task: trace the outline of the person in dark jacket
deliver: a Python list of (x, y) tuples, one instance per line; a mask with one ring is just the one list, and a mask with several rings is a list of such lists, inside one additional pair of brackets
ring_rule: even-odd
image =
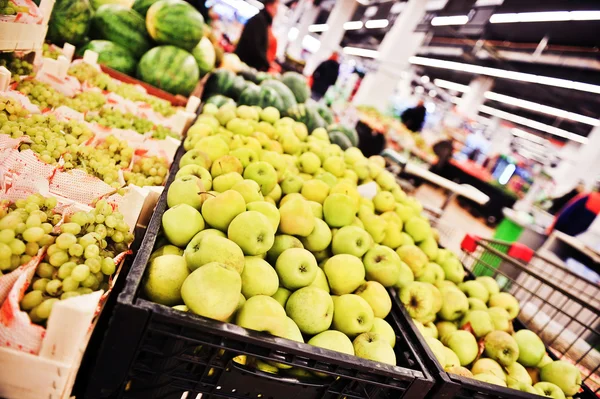
[(239, 39), (235, 52), (242, 62), (261, 71), (267, 71), (270, 65), (267, 56), (267, 51), (269, 43), (269, 36), (268, 31), (272, 24), (273, 18), (276, 15), (279, 4), (279, 0), (263, 0), (264, 8), (257, 14), (248, 20)]
[(423, 125), (425, 119), (426, 111), (423, 100), (420, 100), (416, 107), (406, 109), (401, 115), (401, 119), (403, 124), (410, 130), (414, 132), (419, 132)]
[(590, 226), (600, 212), (600, 194), (597, 186), (595, 191), (586, 193), (579, 194), (573, 198), (560, 210), (555, 219), (553, 225), (547, 230), (550, 232), (554, 230), (560, 231), (571, 236), (576, 236), (586, 231)]
[(577, 185), (570, 191), (560, 197), (552, 199), (552, 206), (548, 210), (549, 213), (555, 215), (570, 201), (585, 190), (585, 186), (583, 181), (579, 181)]
[(313, 99), (317, 100), (323, 97), (330, 86), (334, 85), (336, 83), (339, 73), (339, 69), (340, 65), (338, 60), (339, 58), (339, 54), (334, 52), (329, 59), (321, 63), (315, 70), (312, 77), (312, 87)]
[(429, 170), (440, 175), (442, 171), (451, 159), (454, 151), (453, 146), (453, 138), (451, 137), (442, 139), (433, 145), (432, 149), (438, 159), (437, 162)]

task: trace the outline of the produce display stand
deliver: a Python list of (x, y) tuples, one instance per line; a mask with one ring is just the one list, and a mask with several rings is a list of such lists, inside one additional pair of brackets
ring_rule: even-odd
[[(494, 277), (499, 284), (501, 291), (509, 292), (519, 300), (521, 307), (519, 317), (513, 321), (514, 330), (529, 329), (537, 333), (547, 346), (547, 352), (551, 358), (564, 360), (578, 366), (582, 375), (582, 389), (574, 398), (585, 399), (597, 398), (600, 391), (600, 353), (594, 348), (600, 340), (600, 335), (596, 330), (600, 315), (600, 309), (595, 305), (598, 300), (598, 286), (591, 287), (580, 277), (536, 254), (522, 245), (478, 238), (467, 234), (461, 245), (466, 276), (466, 280), (474, 279), (476, 275), (489, 275)], [(401, 315), (411, 326), (408, 338), (417, 344), (437, 382), (428, 398), (482, 398), (506, 399), (511, 398), (534, 399), (540, 396), (490, 384), (445, 372), (405, 309), (401, 306)], [(574, 295), (565, 289), (565, 284), (571, 287), (580, 287), (579, 295)], [(396, 305), (400, 303), (395, 293), (391, 298)]]
[[(127, 398), (168, 398), (195, 397), (199, 394), (230, 398), (293, 398), (304, 399), (341, 397), (357, 399), (396, 398), (421, 398), (433, 387), (434, 381), (412, 343), (406, 339), (408, 324), (399, 318), (400, 311), (397, 306), (386, 319), (395, 330), (397, 366), (383, 364), (246, 329), (241, 327), (173, 309), (144, 299), (140, 291), (147, 263), (158, 237), (163, 213), (166, 209), (166, 189), (157, 205), (140, 248), (125, 282), (125, 286), (118, 299), (101, 347), (83, 397), (90, 398), (122, 397)], [(308, 371), (324, 373), (326, 377), (300, 378), (269, 374), (238, 363), (232, 359), (242, 354), (263, 360), (275, 361)], [(167, 188), (174, 179), (179, 158), (184, 152), (180, 147), (170, 172)]]
[(42, 21), (38, 24), (34, 23), (18, 22), (0, 21), (0, 52), (7, 51), (22, 51), (27, 52), (41, 49), (45, 39), (48, 28), (48, 23), (54, 6), (55, 0), (42, 0), (38, 8), (40, 13), (43, 17)]

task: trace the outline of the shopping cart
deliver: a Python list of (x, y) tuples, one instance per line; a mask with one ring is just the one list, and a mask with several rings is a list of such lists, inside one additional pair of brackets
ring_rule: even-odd
[(463, 262), (466, 269), (477, 276), (486, 275), (494, 277), (503, 291), (509, 292), (519, 300), (521, 309), (518, 319), (527, 328), (537, 333), (549, 349), (556, 357), (574, 364), (580, 369), (583, 382), (590, 394), (600, 395), (600, 289), (599, 285), (519, 243), (510, 243), (467, 235), (462, 242)]

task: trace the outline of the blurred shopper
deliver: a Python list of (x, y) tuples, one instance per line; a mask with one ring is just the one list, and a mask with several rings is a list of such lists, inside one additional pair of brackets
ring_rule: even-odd
[(441, 172), (451, 159), (453, 155), (453, 138), (450, 136), (448, 136), (433, 145), (432, 149), (438, 159), (436, 163), (429, 169), (435, 173), (440, 174)]
[(581, 193), (573, 198), (560, 210), (555, 219), (553, 224), (549, 229), (549, 233), (553, 230), (557, 230), (571, 236), (576, 236), (586, 231), (600, 212), (600, 195), (598, 184), (593, 192)]
[(426, 111), (423, 100), (419, 100), (419, 101), (416, 107), (406, 109), (401, 115), (401, 119), (403, 124), (410, 130), (414, 132), (419, 132), (422, 128), (425, 119)]
[(334, 52), (329, 59), (321, 63), (314, 71), (312, 77), (312, 95), (313, 99), (318, 100), (324, 96), (330, 86), (334, 85), (336, 83), (339, 73), (340, 64), (339, 63), (339, 56), (337, 52)]
[(574, 188), (560, 197), (554, 198), (552, 200), (552, 204), (548, 210), (549, 213), (555, 215), (570, 201), (578, 195), (585, 191), (585, 187), (584, 182), (580, 180)]
[(263, 0), (264, 8), (257, 14), (248, 20), (239, 39), (235, 52), (241, 60), (251, 67), (261, 71), (268, 71), (270, 64), (267, 57), (269, 45), (269, 33), (274, 16), (276, 15), (279, 4), (279, 0)]

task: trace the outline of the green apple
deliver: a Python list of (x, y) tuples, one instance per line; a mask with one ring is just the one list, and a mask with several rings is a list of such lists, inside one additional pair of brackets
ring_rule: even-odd
[(469, 311), (478, 310), (488, 310), (487, 305), (481, 300), (477, 298), (471, 298), (468, 298), (469, 306)]
[(467, 368), (459, 366), (455, 367), (448, 367), (445, 371), (452, 374), (465, 377), (472, 378), (473, 378), (473, 374)]
[(510, 382), (506, 385), (510, 388), (523, 392), (531, 393), (534, 394), (539, 395), (539, 392), (530, 384), (524, 384), (526, 383), (515, 381), (517, 382), (512, 382), (512, 385)]
[(505, 382), (505, 381), (494, 375), (490, 374), (482, 373), (484, 374), (475, 374), (473, 378), (476, 380), (496, 385), (500, 386), (505, 387), (507, 386)]
[(416, 279), (423, 273), (424, 268), (428, 261), (428, 259), (421, 249), (414, 245), (404, 245), (396, 250), (396, 253), (399, 255), (400, 259), (410, 267)]
[(291, 294), (286, 304), (286, 311), (289, 317), (293, 319), (300, 329), (304, 334), (313, 335), (318, 334), (326, 330), (331, 326), (334, 313), (334, 303), (329, 294), (325, 291), (319, 288), (312, 286), (308, 286), (298, 290)]
[(440, 340), (443, 340), (445, 336), (446, 336), (453, 332), (458, 330), (458, 328), (456, 324), (452, 322), (446, 321), (438, 321), (435, 325), (437, 329)]
[(179, 204), (165, 211), (162, 217), (162, 226), (165, 236), (170, 243), (179, 247), (185, 247), (198, 232), (204, 229), (205, 225), (204, 220), (200, 212), (193, 207), (187, 204)]
[(488, 311), (494, 325), (494, 329), (497, 330), (504, 331), (508, 332), (511, 326), (508, 312), (504, 308), (498, 307), (489, 307)]
[(290, 235), (281, 234), (275, 236), (274, 242), (272, 246), (267, 253), (267, 259), (271, 264), (275, 264), (280, 254), (287, 249), (292, 248), (303, 248), (301, 241), (297, 238)]
[(332, 330), (328, 330), (320, 333), (312, 337), (308, 342), (308, 344), (318, 347), (335, 351), (343, 353), (350, 355), (354, 355), (354, 348), (352, 343), (348, 337), (344, 334), (338, 331)]
[(151, 261), (147, 269), (142, 288), (145, 294), (151, 301), (169, 306), (177, 305), (182, 303), (181, 290), (181, 286), (189, 274), (185, 259), (181, 256), (173, 254), (158, 256)]
[(494, 278), (489, 276), (480, 276), (476, 278), (476, 281), (483, 285), (487, 290), (490, 296), (499, 293), (500, 291), (498, 284)]
[(333, 256), (326, 261), (323, 268), (333, 294), (338, 295), (348, 294), (353, 292), (363, 283), (365, 276), (365, 270), (362, 261), (358, 257), (347, 254), (340, 254)]
[(335, 193), (330, 195), (324, 200), (323, 207), (323, 211), (325, 220), (330, 227), (341, 227), (349, 225), (353, 222), (357, 211), (354, 200), (350, 196), (343, 194)]
[(240, 174), (236, 172), (231, 172), (219, 176), (214, 179), (212, 186), (213, 190), (219, 193), (222, 193), (226, 191), (231, 189), (235, 184), (244, 180)]
[(392, 306), (391, 299), (385, 287), (376, 281), (368, 281), (361, 285), (354, 293), (367, 301), (372, 309), (375, 317), (384, 319), (389, 314)]
[(315, 217), (316, 218), (323, 220), (323, 209), (321, 204), (317, 202), (313, 201), (306, 201), (308, 202)]
[(217, 262), (228, 265), (241, 274), (244, 267), (244, 256), (242, 251), (238, 245), (228, 239), (212, 234), (207, 235), (200, 232), (189, 242), (185, 250), (185, 259), (190, 270), (192, 271), (206, 264), (213, 262)]
[(401, 289), (410, 283), (414, 281), (414, 276), (412, 270), (403, 262), (402, 262), (398, 265), (399, 273), (399, 278), (397, 282), (396, 282), (394, 286), (399, 289)]
[(234, 172), (241, 174), (243, 170), (243, 166), (239, 159), (232, 155), (224, 155), (215, 160), (212, 164), (211, 169), (211, 174), (213, 178), (227, 173)]
[(279, 287), (275, 293), (275, 294), (271, 296), (281, 304), (281, 306), (285, 308), (287, 301), (292, 292), (283, 287)]
[(396, 222), (392, 221), (387, 221), (384, 231), (384, 237), (381, 244), (391, 248), (395, 249), (401, 246), (403, 242), (402, 231), (401, 233), (401, 228)]
[(486, 358), (481, 358), (474, 363), (471, 368), (471, 372), (475, 375), (480, 374), (490, 374), (495, 376), (506, 382), (507, 378), (502, 367), (499, 363), (492, 359)]
[(484, 340), (485, 349), (485, 353), (488, 357), (497, 361), (502, 366), (506, 367), (517, 361), (519, 354), (519, 348), (514, 338), (504, 331), (493, 331), (486, 336)]
[(265, 200), (270, 199), (268, 198), (272, 199), (273, 203), (274, 204), (278, 202), (281, 198), (282, 194), (282, 192), (281, 188), (279, 184), (276, 184), (273, 190), (266, 196), (265, 195)]
[(453, 283), (458, 284), (462, 282), (465, 276), (465, 272), (462, 263), (456, 258), (452, 257), (447, 259), (442, 263), (439, 263), (444, 271), (446, 279), (453, 282)]
[(260, 112), (260, 119), (271, 124), (273, 124), (279, 120), (280, 118), (280, 112), (274, 107), (270, 106), (265, 108)]
[(236, 320), (236, 324), (242, 327), (258, 331), (264, 331), (277, 336), (281, 336), (285, 334), (287, 330), (287, 317), (286, 312), (280, 304), (274, 299), (270, 297), (262, 295), (258, 295), (248, 299), (237, 313)]
[(396, 359), (394, 350), (384, 336), (378, 333), (366, 332), (356, 337), (353, 342), (354, 350), (356, 356), (362, 358), (392, 365), (396, 365)]
[(443, 302), (442, 307), (438, 313), (438, 316), (442, 319), (448, 321), (460, 320), (468, 312), (469, 306), (467, 298), (459, 289), (443, 289), (441, 291), (443, 298)]
[(280, 211), (280, 224), (279, 229), (281, 233), (292, 235), (305, 237), (311, 234), (315, 226), (315, 218), (313, 215), (311, 207), (306, 200), (301, 198), (297, 199), (292, 199), (286, 202), (282, 206), (280, 202), (279, 213)]
[(489, 314), (486, 310), (475, 310), (471, 311), (468, 311), (462, 319), (461, 324), (461, 328), (465, 328), (469, 324), (476, 338), (481, 338), (486, 336), (486, 335), (494, 330), (494, 325)]
[(335, 156), (327, 157), (323, 162), (323, 169), (328, 172), (339, 178), (343, 176), (346, 169), (346, 165), (342, 157)]
[(334, 307), (334, 313), (333, 317), (332, 328), (342, 332), (350, 337), (354, 337), (362, 333), (367, 332), (372, 328), (374, 316), (373, 310), (367, 301), (358, 295), (352, 294), (344, 294), (333, 299)]
[(288, 175), (281, 183), (282, 194), (299, 193), (302, 189), (304, 184), (304, 180), (297, 175)]
[(246, 257), (245, 260), (244, 268), (241, 274), (242, 282), (242, 293), (246, 299), (250, 298), (257, 295), (262, 295), (273, 296), (277, 291), (279, 284), (279, 280), (277, 274), (271, 265), (269, 265), (266, 261), (259, 257)]
[(399, 298), (402, 303), (411, 317), (412, 318), (421, 321), (425, 319), (434, 312), (434, 299), (430, 289), (425, 283), (417, 282), (411, 282), (400, 290)]
[(279, 211), (276, 206), (270, 203), (262, 201), (258, 201), (254, 202), (248, 203), (246, 209), (249, 211), (256, 211), (261, 213), (266, 216), (270, 223), (273, 228), (273, 231), (277, 231), (279, 224), (280, 220), (280, 216)]
[(204, 137), (199, 140), (193, 148), (204, 152), (210, 158), (211, 162), (215, 162), (219, 158), (229, 153), (229, 147), (222, 137), (216, 136), (211, 136), (207, 137)]
[(398, 255), (393, 249), (381, 245), (377, 245), (367, 251), (363, 258), (363, 262), (365, 267), (367, 281), (368, 280), (376, 281), (387, 287), (393, 286), (398, 281), (400, 270), (398, 266), (401, 261)]
[(219, 108), (219, 110), (215, 115), (215, 116), (221, 126), (225, 126), (228, 122), (236, 117), (236, 110), (235, 106), (233, 107), (225, 107), (223, 106)]
[(329, 293), (330, 292), (330, 288), (327, 279), (326, 275), (320, 267), (318, 267), (317, 270), (316, 276), (314, 280), (310, 285), (313, 286), (320, 288)]
[(461, 366), (466, 366), (473, 362), (477, 356), (479, 351), (479, 347), (475, 338), (470, 332), (463, 330), (457, 330), (447, 335), (443, 336), (443, 343), (453, 351), (459, 358)]
[(395, 199), (391, 193), (387, 191), (380, 191), (374, 196), (373, 201), (374, 205), (377, 212), (382, 213), (394, 210), (396, 205)]
[(322, 251), (329, 247), (332, 240), (332, 234), (330, 229), (326, 222), (321, 219), (315, 218), (315, 226), (312, 232), (306, 237), (302, 237), (301, 241), (306, 249), (312, 252)]
[(313, 201), (323, 204), (329, 193), (330, 188), (326, 183), (320, 180), (309, 180), (304, 182), (300, 192), (306, 200)]
[(428, 346), (441, 366), (445, 368), (446, 360), (444, 345), (440, 341), (430, 336), (425, 336), (425, 340)]
[(396, 339), (396, 334), (394, 330), (388, 322), (380, 318), (375, 317), (373, 321), (373, 326), (369, 332), (379, 334), (383, 336), (390, 344), (393, 349), (395, 347)]
[(458, 284), (459, 289), (464, 293), (470, 298), (475, 298), (479, 299), (485, 303), (487, 303), (489, 299), (489, 294), (487, 290), (480, 282), (473, 280), (469, 280)]
[(227, 190), (214, 197), (210, 197), (203, 203), (202, 210), (202, 215), (210, 226), (222, 231), (227, 231), (229, 225), (234, 218), (246, 210), (246, 203), (243, 196), (239, 192), (232, 190)]
[(188, 165), (197, 165), (207, 169), (210, 167), (212, 162), (207, 154), (197, 149), (191, 149), (184, 154), (181, 158), (179, 163), (179, 167), (182, 168)]
[(235, 319), (237, 312), (245, 303), (246, 302), (246, 298), (240, 293), (237, 308), (236, 306), (236, 311), (229, 316), (226, 320), (226, 322), (231, 323), (233, 323)]
[(534, 389), (541, 395), (555, 399), (564, 399), (566, 398), (565, 394), (560, 387), (552, 383), (546, 382), (540, 382), (534, 385)]
[(517, 383), (523, 383), (527, 385), (532, 385), (532, 378), (524, 367), (520, 363), (516, 362), (505, 368), (506, 373), (506, 378), (508, 387), (512, 388), (513, 386), (520, 385)]
[(542, 359), (537, 365), (536, 367), (540, 369), (546, 365), (552, 362), (553, 362), (553, 360), (548, 354), (544, 354), (543, 358)]
[(423, 269), (422, 273), (416, 280), (423, 282), (427, 282), (433, 284), (439, 281), (443, 281), (445, 276), (442, 268), (436, 263), (428, 262)]
[(308, 250), (301, 248), (290, 248), (281, 253), (277, 260), (275, 268), (281, 285), (292, 291), (309, 285), (315, 280), (318, 267), (316, 260), (312, 254)]
[(444, 346), (443, 348), (446, 362), (444, 366), (444, 370), (445, 369), (456, 367), (460, 367), (460, 360), (456, 354), (449, 348)]
[(266, 195), (270, 193), (278, 182), (278, 178), (277, 173), (270, 163), (262, 161), (249, 164), (245, 169), (243, 175), (245, 179), (253, 180), (258, 183), (261, 189), (262, 194)]
[(321, 162), (319, 158), (315, 153), (311, 152), (306, 152), (298, 157), (298, 166), (301, 172), (309, 174), (314, 174), (318, 171), (321, 166)]
[(216, 262), (212, 262), (201, 267), (192, 272), (185, 280), (181, 287), (181, 295), (186, 306), (193, 312), (199, 315), (217, 320), (224, 321), (232, 314), (236, 311), (240, 297), (242, 281), (240, 274), (236, 270), (229, 266)]
[(539, 364), (546, 354), (545, 346), (542, 340), (532, 331), (523, 329), (516, 332), (514, 336), (519, 348), (519, 355), (518, 362), (524, 366), (529, 367), (534, 367)]
[(261, 191), (260, 186), (255, 181), (251, 180), (242, 180), (235, 183), (230, 189), (236, 191), (242, 195), (244, 199), (246, 204), (248, 204), (259, 201), (263, 202), (263, 195)]
[(280, 200), (279, 205), (280, 208), (288, 202), (292, 200), (302, 200), (306, 201), (306, 199), (299, 193), (291, 193), (286, 195)]
[(256, 152), (252, 149), (245, 147), (240, 147), (230, 151), (230, 155), (235, 156), (241, 163), (244, 169), (251, 163), (258, 161), (258, 156)]
[(437, 258), (438, 248), (438, 244), (434, 237), (430, 236), (425, 239), (419, 243), (419, 247), (427, 256), (430, 260), (436, 259)]
[(404, 230), (413, 238), (415, 242), (420, 242), (431, 236), (431, 229), (430, 225), (428, 221), (419, 217), (412, 217), (405, 223)]
[(241, 118), (234, 118), (227, 122), (226, 129), (237, 135), (246, 136), (250, 136), (254, 131), (253, 127), (249, 121)]
[(382, 243), (385, 238), (386, 234), (386, 228), (388, 223), (381, 217), (377, 215), (367, 215), (360, 219), (363, 222), (365, 230), (370, 234), (372, 238), (375, 243)]
[(564, 361), (558, 360), (543, 366), (540, 372), (540, 377), (541, 381), (555, 384), (568, 396), (574, 396), (579, 390), (582, 382), (581, 373), (577, 367)]
[(503, 292), (499, 292), (501, 293), (491, 295), (489, 300), (488, 307), (501, 307), (507, 310), (508, 313), (511, 320), (517, 317), (520, 310), (519, 304), (516, 298), (510, 294)]
[(228, 230), (228, 238), (237, 244), (246, 255), (261, 255), (266, 253), (272, 246), (274, 242), (274, 231), (271, 223), (268, 218), (261, 213), (256, 211), (247, 211), (241, 213), (234, 218), (229, 225)]
[(159, 256), (166, 255), (178, 255), (182, 256), (185, 252), (180, 248), (179, 247), (172, 245), (168, 244), (162, 246), (156, 250), (152, 252), (151, 257), (150, 255), (149, 262), (150, 262), (154, 259)]
[(334, 255), (343, 254), (349, 254), (358, 257), (362, 257), (372, 245), (372, 238), (364, 229), (354, 226), (345, 226), (340, 228), (332, 240), (332, 251)]
[(201, 180), (203, 189), (206, 191), (210, 190), (212, 187), (212, 177), (209, 171), (205, 168), (201, 166), (195, 164), (191, 164), (180, 168), (175, 177), (177, 179), (181, 177), (188, 176), (195, 176)]

